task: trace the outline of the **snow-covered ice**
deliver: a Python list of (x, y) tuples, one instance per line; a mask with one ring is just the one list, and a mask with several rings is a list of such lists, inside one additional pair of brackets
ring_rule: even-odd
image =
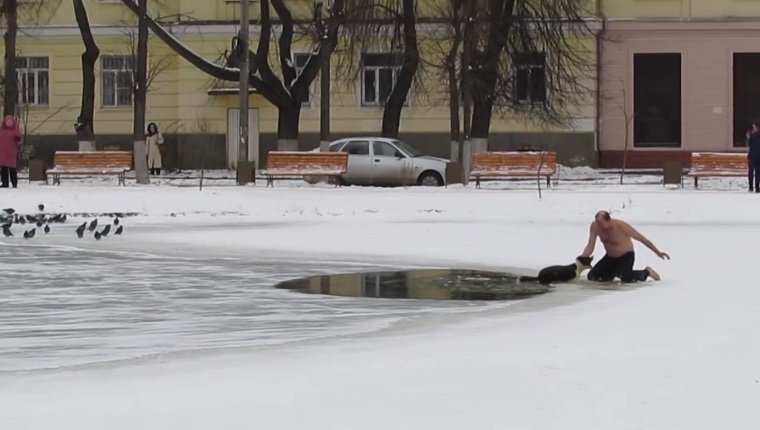
[[(13, 328), (0, 327), (0, 348), (35, 346), (35, 324), (51, 330), (31, 311), (46, 299), (71, 318), (82, 301), (104, 296), (145, 305), (142, 312), (169, 315), (169, 324), (126, 328), (130, 316), (91, 308), (91, 322), (99, 316), (104, 327), (115, 319), (122, 325), (110, 334), (79, 332), (76, 342), (92, 341), (93, 355), (140, 348), (142, 358), (43, 370), (20, 370), (18, 359), (1, 357), (8, 370), (0, 372), (0, 415), (3, 429), (205, 429), (209, 428), (414, 429), (755, 429), (760, 423), (756, 408), (760, 401), (760, 295), (754, 276), (757, 258), (754, 236), (760, 226), (760, 196), (745, 192), (742, 179), (705, 181), (702, 189), (664, 189), (654, 178), (632, 177), (626, 186), (615, 185), (615, 177), (562, 181), (539, 200), (531, 182), (488, 182), (481, 191), (470, 187), (381, 189), (277, 184), (275, 188), (210, 186), (201, 192), (177, 179), (158, 186), (121, 188), (100, 182), (74, 182), (55, 187), (22, 184), (22, 189), (0, 191), (0, 206), (33, 213), (40, 202), (51, 212), (140, 212), (126, 221), (124, 237), (77, 241), (73, 233), (78, 219), (32, 240), (1, 239), (0, 320), (22, 322)], [(664, 281), (606, 288), (578, 284), (557, 286), (552, 292), (507, 306), (466, 306), (365, 299), (327, 298), (267, 289), (267, 283), (291, 274), (324, 272), (332, 267), (453, 267), (531, 271), (549, 264), (569, 262), (584, 248), (590, 220), (599, 208), (627, 220), (674, 258), (663, 262), (637, 242), (637, 266), (654, 265)], [(307, 325), (306, 313), (331, 330), (282, 334), (293, 341), (246, 343), (241, 333), (253, 333), (257, 315), (239, 310), (259, 301), (278, 307), (269, 327)], [(206, 307), (171, 298), (182, 285), (151, 293), (167, 295), (156, 298), (143, 286), (155, 272), (164, 284), (175, 278), (188, 283), (188, 294), (207, 294), (211, 302)], [(104, 281), (97, 291), (74, 291), (71, 303), (56, 285), (96, 269)], [(158, 330), (174, 331), (176, 348), (157, 355), (143, 354), (158, 338), (156, 350), (167, 345)], [(345, 326), (334, 315), (369, 311), (360, 330)], [(64, 350), (39, 363), (30, 355), (28, 368), (70, 364)], [(250, 290), (243, 287), (248, 262), (252, 268)], [(23, 270), (33, 271), (37, 284), (28, 284)], [(5, 335), (15, 330), (28, 331), (22, 339)], [(71, 267), (45, 263), (45, 258), (65, 261)], [(216, 329), (181, 334), (182, 329), (210, 328)], [(161, 276), (163, 268), (181, 276)], [(57, 324), (56, 314), (41, 312)]]

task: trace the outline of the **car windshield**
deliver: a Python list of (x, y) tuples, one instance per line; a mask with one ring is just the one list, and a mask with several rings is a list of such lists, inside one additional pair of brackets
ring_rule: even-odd
[(394, 140), (391, 142), (409, 155), (411, 157), (417, 157), (423, 155), (423, 154), (414, 148), (403, 142), (399, 140)]

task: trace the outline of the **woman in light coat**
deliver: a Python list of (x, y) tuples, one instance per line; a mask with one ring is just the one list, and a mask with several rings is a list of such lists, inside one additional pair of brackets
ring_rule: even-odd
[(0, 187), (5, 188), (9, 188), (9, 180), (14, 189), (17, 187), (17, 164), (18, 150), (22, 142), (22, 135), (15, 117), (8, 115), (4, 117), (0, 130), (0, 171), (1, 183)]
[(147, 146), (147, 159), (148, 167), (150, 170), (150, 174), (160, 175), (162, 166), (162, 162), (161, 147), (164, 143), (164, 139), (155, 123), (151, 122), (147, 128), (146, 144)]

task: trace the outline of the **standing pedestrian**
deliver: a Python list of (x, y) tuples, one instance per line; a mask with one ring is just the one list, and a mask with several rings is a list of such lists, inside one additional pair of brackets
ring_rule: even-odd
[(146, 145), (147, 143), (147, 160), (151, 175), (161, 175), (162, 162), (161, 147), (164, 143), (164, 139), (155, 123), (151, 122), (147, 128)]
[(9, 188), (9, 180), (13, 188), (17, 188), (17, 166), (18, 150), (22, 142), (22, 135), (19, 129), (16, 118), (10, 115), (6, 115), (0, 128), (0, 176), (1, 182), (0, 187), (5, 188)]
[(760, 127), (757, 122), (753, 122), (751, 129), (746, 132), (748, 151), (748, 179), (749, 191), (752, 192), (760, 193)]

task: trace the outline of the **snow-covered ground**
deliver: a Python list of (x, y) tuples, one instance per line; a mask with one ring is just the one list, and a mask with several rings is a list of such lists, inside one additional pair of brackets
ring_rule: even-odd
[[(758, 257), (754, 238), (760, 226), (760, 195), (747, 193), (742, 180), (707, 180), (701, 189), (664, 189), (654, 177), (637, 177), (620, 187), (612, 176), (562, 181), (539, 200), (532, 182), (496, 182), (477, 190), (470, 187), (383, 189), (278, 183), (275, 188), (225, 186), (220, 179), (198, 191), (195, 178), (167, 179), (162, 185), (117, 187), (106, 181), (72, 181), (59, 187), (21, 184), (20, 190), (0, 190), (0, 206), (32, 214), (40, 202), (50, 211), (93, 213), (138, 212), (125, 220), (125, 236), (77, 240), (72, 230), (85, 219), (71, 219), (48, 236), (0, 239), (0, 252), (35, 253), (34, 246), (83, 253), (151, 255), (177, 259), (267, 259), (298, 264), (467, 267), (530, 272), (548, 264), (569, 263), (583, 249), (593, 214), (603, 208), (628, 221), (673, 257), (663, 262), (637, 242), (637, 266), (654, 265), (664, 278), (661, 282), (602, 288), (585, 284), (561, 285), (548, 294), (507, 306), (483, 306), (479, 312), (422, 312), (376, 326), (377, 330), (257, 346), (227, 343), (224, 347), (174, 353), (140, 359), (47, 370), (0, 372), (0, 414), (3, 429), (206, 429), (210, 428), (411, 429), (754, 429), (760, 425), (760, 291), (754, 277)], [(6, 286), (0, 297), (0, 313), (9, 313), (24, 288)], [(56, 270), (41, 260), (29, 265), (34, 271)], [(255, 302), (258, 292), (240, 292), (242, 299)], [(104, 276), (113, 288), (135, 288)], [(299, 299), (294, 291), (278, 297)], [(261, 288), (261, 299), (272, 300)]]

